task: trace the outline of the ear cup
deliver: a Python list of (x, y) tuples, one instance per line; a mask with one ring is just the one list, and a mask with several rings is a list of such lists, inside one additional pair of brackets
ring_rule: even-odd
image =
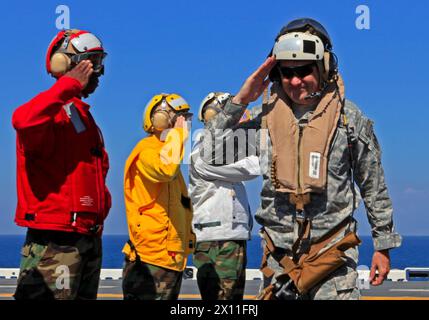
[(170, 127), (171, 123), (169, 115), (167, 112), (160, 110), (161, 111), (157, 111), (153, 114), (151, 119), (153, 128), (158, 131), (161, 131), (166, 129)]
[(204, 118), (204, 122), (208, 122), (209, 121), (215, 116), (218, 114), (218, 110), (217, 112), (214, 108), (206, 108), (206, 110), (205, 110), (203, 118)]
[(62, 75), (68, 71), (71, 65), (71, 61), (70, 57), (63, 53), (55, 53), (52, 57), (50, 62), (50, 66), (51, 72), (54, 76), (61, 75)]
[(328, 81), (330, 77), (331, 67), (332, 62), (331, 61), (331, 55), (330, 53), (325, 51), (324, 54), (324, 70), (323, 79), (326, 81)]
[(325, 71), (323, 77), (325, 81), (331, 81), (334, 75), (338, 72), (337, 67), (338, 69), (338, 65), (336, 55), (332, 52), (325, 52), (323, 61), (324, 63), (324, 69)]
[(269, 78), (271, 82), (275, 82), (276, 81), (280, 82), (281, 81), (281, 77), (279, 73), (278, 67), (277, 63), (271, 70), (269, 74)]
[(330, 78), (336, 74), (337, 72), (338, 74), (338, 62), (337, 57), (334, 52), (330, 52), (330, 59), (329, 76)]

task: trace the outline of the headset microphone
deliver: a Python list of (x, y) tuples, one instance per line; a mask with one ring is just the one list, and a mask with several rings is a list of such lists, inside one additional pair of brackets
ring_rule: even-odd
[(312, 99), (317, 97), (317, 98), (321, 97), (326, 90), (327, 90), (328, 86), (328, 85), (326, 82), (321, 89), (321, 90), (314, 92), (311, 93), (305, 96), (304, 99), (307, 100)]
[(317, 97), (321, 97), (323, 91), (316, 91), (318, 92), (314, 92), (310, 94), (309, 94), (303, 98), (306, 100), (312, 99)]

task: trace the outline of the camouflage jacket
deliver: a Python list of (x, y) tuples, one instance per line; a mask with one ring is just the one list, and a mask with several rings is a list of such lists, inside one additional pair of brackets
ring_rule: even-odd
[[(315, 242), (352, 215), (360, 200), (364, 199), (368, 220), (371, 226), (373, 241), (375, 250), (395, 248), (401, 246), (401, 236), (395, 232), (392, 217), (392, 203), (386, 187), (382, 165), (380, 148), (373, 130), (373, 122), (366, 117), (355, 104), (346, 100), (343, 111), (348, 120), (348, 134), (345, 124), (339, 121), (334, 137), (331, 142), (328, 163), (327, 187), (323, 193), (311, 195), (311, 202), (305, 206), (305, 214), (311, 221), (311, 241)], [(252, 120), (238, 124), (247, 106), (233, 104), (230, 99), (222, 111), (208, 125), (204, 135), (203, 160), (212, 164), (220, 164), (232, 158), (230, 154), (232, 149), (234, 161), (253, 152), (259, 156), (263, 182), (260, 205), (255, 218), (265, 229), (277, 247), (290, 250), (298, 237), (297, 213), (294, 205), (290, 203), (288, 194), (276, 191), (271, 180), (271, 146), (268, 129), (261, 129), (262, 107), (252, 109)], [(355, 184), (352, 189), (350, 149), (348, 145), (348, 135), (351, 140)], [(237, 142), (244, 133), (247, 142), (243, 143)], [(228, 148), (228, 140), (232, 141), (234, 148)], [(351, 226), (355, 227), (356, 223), (353, 218)], [(243, 145), (247, 146), (243, 152)]]

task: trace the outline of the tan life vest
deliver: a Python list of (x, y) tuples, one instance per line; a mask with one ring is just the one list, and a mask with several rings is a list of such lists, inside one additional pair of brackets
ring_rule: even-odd
[(306, 126), (300, 128), (291, 107), (291, 102), (279, 83), (274, 83), (271, 89), (271, 95), (267, 103), (263, 105), (262, 129), (268, 128), (272, 145), (272, 166), (271, 173), (276, 191), (289, 193), (293, 195), (301, 195), (313, 192), (319, 193), (326, 189), (328, 153), (331, 141), (334, 135), (341, 112), (344, 94), (344, 86), (340, 75), (337, 82), (329, 85), (314, 112), (309, 118)]

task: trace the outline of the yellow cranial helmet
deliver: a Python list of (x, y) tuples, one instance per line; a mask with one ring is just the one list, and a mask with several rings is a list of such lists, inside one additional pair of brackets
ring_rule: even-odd
[[(186, 114), (190, 109), (189, 105), (184, 98), (177, 94), (173, 94), (161, 93), (153, 97), (146, 106), (143, 117), (143, 127), (146, 132), (151, 133), (155, 130), (161, 130), (166, 129), (172, 125), (172, 120), (169, 115), (168, 111), (172, 110), (176, 113), (182, 113)], [(161, 104), (161, 109), (154, 112), (154, 110)]]

